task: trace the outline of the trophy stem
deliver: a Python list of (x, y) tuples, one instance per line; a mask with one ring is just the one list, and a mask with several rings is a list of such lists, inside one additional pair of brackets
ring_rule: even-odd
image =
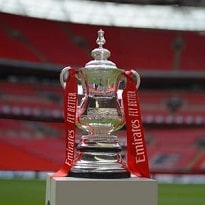
[(108, 136), (93, 136), (87, 135), (82, 137), (81, 141), (77, 148), (77, 155), (76, 160), (69, 174), (70, 177), (87, 178), (99, 178), (103, 179), (120, 178), (130, 178), (130, 173), (127, 169), (127, 167), (122, 157), (121, 152), (121, 148), (118, 142), (117, 137), (112, 135)]

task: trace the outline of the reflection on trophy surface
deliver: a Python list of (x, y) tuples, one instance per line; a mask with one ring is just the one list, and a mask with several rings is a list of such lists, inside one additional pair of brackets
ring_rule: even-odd
[[(86, 64), (84, 68), (78, 69), (76, 76), (79, 83), (78, 87), (81, 88), (82, 96), (77, 109), (76, 118), (76, 126), (82, 130), (86, 134), (82, 136), (80, 142), (77, 147), (76, 157), (73, 166), (70, 171), (69, 176), (75, 177), (96, 178), (125, 178), (130, 177), (130, 172), (129, 172), (126, 164), (122, 158), (121, 153), (121, 148), (117, 136), (113, 135), (113, 133), (123, 127), (125, 123), (123, 107), (121, 104), (117, 95), (120, 83), (124, 80), (123, 70), (118, 69), (115, 64), (107, 59), (110, 55), (110, 53), (107, 49), (103, 48), (105, 42), (104, 33), (101, 29), (98, 33), (97, 44), (100, 46), (92, 51), (92, 56), (94, 59)], [(69, 75), (69, 67), (65, 67), (61, 73), (61, 83), (64, 84), (65, 77)], [(138, 81), (139, 84), (139, 79), (137, 75)]]

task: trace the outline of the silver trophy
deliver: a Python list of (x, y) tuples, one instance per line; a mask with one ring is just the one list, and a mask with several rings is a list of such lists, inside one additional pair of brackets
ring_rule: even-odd
[[(79, 99), (76, 116), (76, 126), (84, 132), (79, 143), (76, 148), (76, 154), (74, 163), (69, 173), (69, 177), (92, 178), (125, 178), (130, 177), (130, 173), (122, 156), (122, 149), (118, 137), (113, 134), (116, 131), (122, 128), (125, 124), (124, 111), (119, 94), (120, 93), (119, 88), (122, 82), (126, 83), (126, 80), (123, 74), (125, 71), (121, 69), (118, 69), (114, 63), (108, 60), (110, 53), (110, 51), (102, 47), (105, 44), (104, 31), (100, 30), (98, 32), (98, 37), (96, 41), (99, 47), (93, 50), (91, 54), (94, 59), (86, 64), (84, 68), (77, 69), (76, 79), (78, 79), (78, 90)], [(65, 83), (68, 76), (70, 67), (66, 67), (61, 71), (60, 78), (61, 84), (65, 89)], [(137, 87), (139, 87), (140, 81), (140, 75), (135, 71), (131, 71)]]

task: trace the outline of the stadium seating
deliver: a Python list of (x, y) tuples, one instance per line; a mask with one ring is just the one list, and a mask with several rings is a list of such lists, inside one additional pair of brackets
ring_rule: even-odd
[[(144, 122), (148, 124), (154, 123), (161, 124), (165, 123), (169, 124), (171, 123), (180, 124), (187, 123), (200, 124), (204, 122), (205, 110), (204, 100), (205, 102), (205, 96), (203, 92), (199, 92), (191, 93), (187, 91), (170, 92), (162, 91), (152, 91), (146, 90), (139, 93), (139, 97), (143, 119)], [(63, 89), (58, 85), (44, 85), (42, 90), (42, 85), (34, 84), (26, 85), (22, 83), (12, 83), (0, 82), (0, 85), (2, 89), (1, 93), (0, 110), (0, 114), (9, 115), (25, 115), (36, 118), (42, 116), (52, 119), (58, 119), (62, 121), (63, 115)], [(176, 108), (170, 107), (167, 102), (171, 99), (176, 96), (182, 101), (180, 105)]]
[[(38, 170), (54, 170), (63, 162), (64, 154), (64, 124), (59, 122), (63, 122), (63, 95), (62, 88), (57, 85), (46, 85), (31, 84), (17, 83), (0, 82), (1, 89), (0, 114), (14, 113), (16, 118), (19, 114), (22, 117), (28, 115), (30, 120), (37, 118), (38, 119), (44, 115), (47, 121), (58, 121), (58, 123), (46, 122), (23, 121), (9, 120), (0, 120), (0, 143), (2, 148), (10, 161), (9, 156), (21, 156), (23, 165), (21, 163), (4, 165), (4, 160), (0, 166), (0, 169), (16, 169), (21, 168), (31, 170), (35, 165)], [(193, 128), (187, 129), (178, 127), (174, 129), (167, 128), (161, 129), (150, 129), (149, 126), (145, 126), (145, 131), (148, 149), (151, 170), (158, 171), (165, 171), (169, 172), (175, 170), (195, 170), (202, 167), (204, 157), (199, 158), (201, 151), (197, 149), (197, 144), (198, 140), (203, 134), (205, 130)], [(158, 91), (152, 92), (148, 90), (139, 93), (143, 122), (147, 125), (161, 125), (165, 126), (171, 124), (184, 125), (188, 124), (193, 126), (203, 124), (205, 115), (204, 110), (204, 105), (205, 97), (202, 92), (191, 93), (183, 91), (177, 92), (177, 96), (183, 99), (184, 104), (173, 114), (166, 105), (166, 100), (172, 97), (173, 93), (162, 92)], [(117, 134), (120, 138), (121, 145), (126, 148), (126, 133), (122, 130)], [(42, 161), (47, 161), (44, 166)], [(52, 114), (56, 111), (58, 115)], [(198, 110), (198, 106), (203, 109)], [(201, 122), (196, 120), (200, 118)], [(9, 155), (9, 152), (14, 154)], [(28, 163), (33, 161), (35, 163)]]
[(160, 130), (155, 128), (146, 130), (146, 136), (148, 136), (151, 142), (148, 147), (148, 152), (150, 160), (150, 166), (153, 171), (162, 171), (173, 172), (174, 170), (180, 172), (194, 170), (195, 167), (193, 165), (198, 158), (200, 154), (200, 150), (198, 148), (197, 142), (203, 132), (203, 129), (191, 128), (185, 129), (187, 128), (169, 129), (165, 128)]
[(205, 169), (205, 154), (203, 151), (201, 154), (200, 152), (199, 158), (198, 158), (193, 166), (193, 170), (200, 170), (204, 171)]
[[(14, 143), (10, 143), (8, 139), (5, 141), (1, 138), (0, 148), (3, 153), (3, 157), (1, 157), (0, 164), (0, 169), (3, 170), (24, 170), (29, 171), (27, 170), (50, 171), (54, 171), (58, 169), (61, 165), (63, 163), (59, 160), (56, 160), (55, 155), (54, 153), (45, 148), (45, 145), (49, 145), (51, 146), (55, 145), (55, 151), (57, 151), (58, 139), (54, 142), (49, 144), (49, 140), (44, 141), (42, 140), (35, 140), (31, 138), (30, 139), (30, 140), (21, 139), (19, 140), (18, 138), (14, 140), (12, 139), (10, 140)], [(37, 141), (40, 145), (39, 147), (37, 143)], [(46, 153), (49, 153), (50, 155), (46, 155)], [(64, 149), (60, 149), (60, 151), (62, 150)], [(63, 145), (63, 143), (60, 144)], [(52, 149), (52, 147), (49, 148)]]
[(204, 61), (205, 43), (205, 35), (201, 33), (185, 32), (184, 34), (183, 32), (184, 44), (185, 44), (184, 47), (182, 54), (181, 65), (181, 69), (185, 71), (194, 71), (192, 70), (199, 71), (204, 71), (205, 69)]
[[(0, 58), (12, 59), (56, 64), (76, 66), (80, 67), (85, 65), (91, 59), (90, 55), (90, 51), (96, 47), (97, 31), (102, 27), (98, 26), (75, 24), (24, 17), (0, 13), (0, 19), (2, 23), (0, 35), (2, 41), (0, 54)], [(118, 67), (126, 69), (135, 69), (143, 71), (155, 70), (166, 71), (170, 71), (175, 70), (174, 65), (177, 49), (176, 41), (179, 35), (177, 31), (167, 31), (112, 27), (102, 26), (106, 33), (105, 37), (107, 41), (105, 47), (111, 51), (112, 55), (110, 59), (116, 63)], [(204, 50), (204, 35), (192, 32), (182, 32), (182, 44), (181, 59), (179, 69), (189, 71), (204, 71), (205, 64), (203, 56)]]
[[(65, 155), (64, 127), (64, 123), (50, 123), (9, 120), (1, 120), (0, 147), (4, 154), (4, 156), (0, 161), (0, 170), (37, 170), (54, 171), (62, 165)], [(166, 128), (161, 130), (154, 128), (145, 128), (145, 133), (150, 167), (153, 172), (159, 172), (170, 173), (175, 171), (182, 172), (189, 172), (197, 170), (204, 170), (204, 152), (200, 149), (198, 149), (198, 141), (204, 132), (203, 128), (185, 129), (187, 128), (170, 129)], [(126, 134), (123, 130), (117, 133), (117, 134), (123, 147), (126, 147)]]
[[(7, 41), (11, 49), (16, 50), (15, 46), (12, 42), (21, 44), (23, 48), (26, 47), (38, 60), (38, 62), (46, 63), (61, 64), (67, 64), (68, 62), (72, 65), (79, 65), (83, 63), (82, 61), (83, 56), (86, 56), (86, 52), (77, 45), (75, 45), (72, 41), (69, 36), (69, 32), (67, 33), (62, 30), (59, 23), (30, 18), (26, 18), (19, 16), (5, 15), (1, 14), (0, 16), (5, 25), (11, 29), (8, 31), (8, 35), (10, 35), (10, 32), (14, 31), (18, 33), (19, 37), (13, 36), (12, 41)], [(3, 51), (1, 57), (5, 57), (10, 59), (23, 60), (18, 58), (18, 55), (14, 56), (9, 56), (9, 52), (6, 57)], [(33, 60), (29, 58), (28, 54), (24, 52), (22, 55), (24, 56), (24, 60)], [(79, 58), (80, 55), (82, 58)]]
[[(24, 61), (39, 62), (40, 59), (33, 53), (32, 52), (25, 43), (20, 41), (21, 40), (17, 40), (18, 31), (10, 30), (10, 27), (8, 30), (7, 26), (4, 28), (3, 29), (0, 25), (0, 37), (1, 41), (0, 58), (9, 59), (14, 59)], [(0, 16), (1, 18), (1, 13)]]

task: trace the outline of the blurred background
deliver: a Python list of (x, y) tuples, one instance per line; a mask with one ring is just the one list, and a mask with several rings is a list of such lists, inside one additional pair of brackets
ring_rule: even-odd
[[(120, 68), (127, 70), (134, 69), (141, 75), (141, 83), (139, 95), (149, 159), (150, 170), (153, 178), (163, 181), (204, 182), (205, 166), (205, 0), (131, 0), (96, 1), (46, 0), (42, 1), (10, 0), (0, 0), (0, 152), (0, 177), (6, 178), (18, 176), (41, 177), (45, 173), (58, 170), (64, 161), (65, 151), (63, 115), (63, 90), (59, 81), (59, 75), (62, 68), (69, 65), (76, 68), (83, 67), (91, 58), (90, 53), (96, 46), (97, 31), (102, 28), (105, 32), (106, 43), (104, 47), (111, 51), (110, 59)], [(125, 132), (122, 130), (117, 133), (124, 149), (126, 147)]]

